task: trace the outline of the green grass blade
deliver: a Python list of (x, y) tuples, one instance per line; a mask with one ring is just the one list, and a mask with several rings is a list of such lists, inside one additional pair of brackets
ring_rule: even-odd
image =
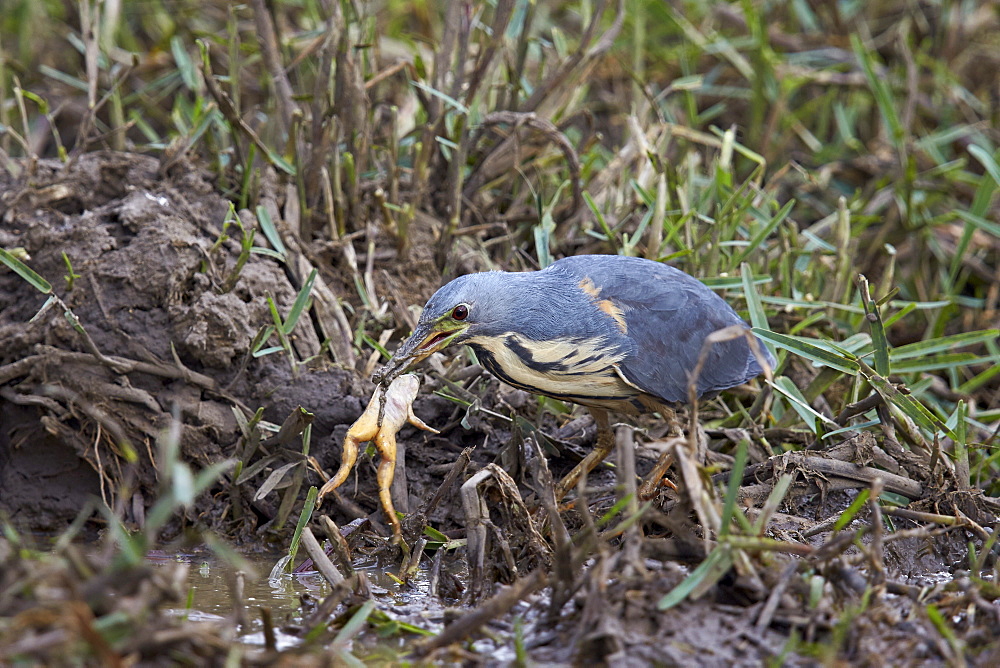
[(742, 263), (750, 253), (758, 249), (763, 243), (773, 232), (787, 217), (795, 204), (795, 200), (791, 199), (777, 212), (777, 214), (763, 226), (751, 237), (747, 246), (736, 256), (733, 266), (736, 266)]
[(1000, 184), (1000, 166), (991, 154), (984, 148), (976, 144), (971, 144), (967, 149), (969, 153), (979, 161), (992, 179), (998, 184)]
[(839, 517), (833, 526), (833, 531), (839, 531), (844, 529), (847, 525), (851, 523), (867, 502), (870, 495), (870, 489), (866, 488), (860, 491), (858, 495), (845, 511)]
[(7, 250), (0, 248), (0, 261), (20, 276), (31, 285), (44, 294), (52, 294), (53, 290), (51, 284)]
[(89, 89), (87, 82), (81, 79), (62, 72), (44, 64), (39, 66), (39, 72), (44, 75), (54, 79), (70, 87), (85, 93), (87, 93)]
[(875, 67), (874, 56), (865, 46), (857, 33), (852, 33), (850, 37), (852, 49), (865, 75), (881, 115), (889, 130), (890, 140), (897, 150), (901, 150), (904, 136), (904, 130), (894, 103), (893, 95), (886, 77), (875, 73)]
[[(917, 304), (913, 302), (909, 302), (903, 306), (900, 310), (883, 320), (883, 326), (887, 329), (917, 308)], [(890, 358), (892, 359), (895, 349), (890, 351)]]
[(867, 319), (871, 334), (874, 357), (875, 372), (887, 378), (890, 374), (889, 346), (880, 312), (880, 306), (870, 294), (869, 284), (865, 276), (858, 276), (858, 282)]
[(171, 40), (170, 45), (172, 54), (185, 86), (190, 90), (197, 92), (199, 83), (196, 68), (193, 61), (185, 49), (183, 38), (179, 35), (175, 35)]
[(551, 240), (556, 228), (556, 224), (550, 212), (546, 211), (542, 216), (541, 222), (533, 227), (533, 231), (536, 250), (536, 254), (539, 264), (539, 268), (543, 269), (550, 265), (554, 260), (551, 251)]
[(290, 311), (283, 325), (285, 335), (292, 333), (300, 317), (308, 302), (312, 288), (318, 273), (317, 269), (313, 268), (304, 284), (298, 293)]
[[(719, 277), (703, 277), (699, 279), (704, 284), (714, 290), (738, 289), (744, 287), (745, 283), (741, 276), (721, 276)], [(768, 275), (751, 275), (748, 280), (753, 286), (772, 283), (774, 279)]]
[[(744, 295), (746, 301), (751, 323), (753, 327), (765, 330), (769, 330), (769, 324), (759, 296), (753, 284), (752, 270), (747, 263), (741, 263), (740, 268), (741, 278)], [(764, 345), (777, 360), (776, 350), (772, 342), (765, 341)]]
[(279, 252), (269, 248), (259, 246), (255, 246), (249, 251), (253, 254), (263, 255), (281, 261), (285, 261), (285, 256)]
[(238, 460), (230, 458), (212, 464), (200, 470), (194, 478), (192, 486), (192, 490), (193, 494), (192, 499), (208, 489), (212, 485), (227, 471), (233, 469)]
[(1000, 375), (1000, 362), (992, 366), (960, 385), (957, 390), (959, 394), (970, 394), (992, 380), (995, 376)]
[(669, 609), (684, 601), (697, 588), (702, 588), (706, 582), (716, 582), (731, 567), (732, 563), (731, 551), (725, 546), (719, 546), (711, 552), (705, 560), (686, 578), (658, 602), (657, 607), (661, 611)]
[(941, 420), (910, 395), (903, 393), (863, 362), (859, 361), (861, 374), (883, 398), (887, 403), (895, 406), (914, 421), (917, 425), (932, 433), (939, 432), (945, 433), (954, 440), (958, 437)]
[(789, 401), (793, 409), (803, 420), (813, 433), (818, 432), (820, 422), (824, 422), (836, 427), (836, 423), (821, 414), (811, 407), (808, 401), (791, 379), (786, 376), (780, 376), (775, 378), (772, 386)]
[(762, 340), (771, 342), (780, 347), (795, 353), (820, 365), (827, 366), (851, 375), (857, 375), (859, 369), (858, 362), (856, 358), (833, 352), (814, 344), (815, 340), (809, 340), (803, 337), (793, 337), (754, 327), (751, 331)]
[(954, 423), (954, 432), (957, 436), (954, 440), (954, 457), (957, 463), (955, 472), (958, 479), (959, 489), (971, 489), (969, 453), (967, 445), (967, 421), (968, 409), (964, 400), (960, 400), (957, 404), (956, 409), (949, 423)]
[(290, 572), (294, 567), (294, 562), (300, 542), (303, 530), (309, 521), (316, 506), (316, 499), (318, 495), (318, 488), (314, 486), (310, 486), (307, 497), (299, 517), (290, 545), (288, 554), (289, 558), (286, 565), (286, 570)]
[(746, 440), (741, 440), (738, 446), (725, 497), (719, 534), (720, 538), (730, 533), (730, 526), (736, 505), (738, 493), (742, 480), (744, 470), (748, 457), (748, 445)]
[(756, 519), (752, 528), (754, 535), (762, 536), (773, 513), (778, 509), (786, 494), (793, 480), (793, 476), (788, 473), (784, 473), (779, 477), (767, 499), (764, 506)]
[(825, 433), (822, 437), (824, 439), (828, 439), (841, 434), (854, 431), (860, 431), (870, 427), (878, 426), (881, 422), (877, 420), (871, 420), (861, 423), (851, 425)]
[(1000, 357), (982, 357), (970, 352), (954, 353), (937, 355), (928, 357), (908, 360), (893, 364), (893, 373), (897, 374), (923, 372), (940, 371), (984, 363), (993, 364), (1000, 364)]
[(894, 364), (902, 360), (924, 356), (962, 346), (967, 346), (989, 341), (997, 341), (1000, 336), (1000, 329), (991, 329), (970, 332), (924, 340), (894, 348), (889, 354)]
[(460, 113), (468, 115), (470, 111), (468, 107), (452, 97), (426, 84), (411, 79), (410, 84), (440, 99)]
[(602, 230), (607, 240), (617, 251), (619, 247), (616, 236), (609, 226), (605, 217), (602, 212), (598, 209), (596, 204), (589, 192), (584, 192), (583, 196), (586, 203), (590, 209)]
[(375, 600), (368, 600), (360, 606), (356, 612), (351, 617), (334, 639), (333, 644), (345, 644), (352, 638), (359, 633), (376, 606)]
[(258, 205), (256, 209), (257, 217), (262, 230), (275, 251), (280, 254), (282, 262), (287, 257), (287, 251), (276, 228), (268, 210), (262, 205)]
[(994, 236), (1000, 238), (1000, 224), (995, 223), (966, 211), (956, 210), (955, 215), (977, 228)]

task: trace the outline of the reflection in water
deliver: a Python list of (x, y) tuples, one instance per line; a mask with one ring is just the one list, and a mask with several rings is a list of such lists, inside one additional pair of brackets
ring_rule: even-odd
[[(239, 629), (239, 640), (250, 645), (265, 645), (259, 608), (270, 608), (279, 650), (300, 643), (300, 638), (280, 631), (284, 626), (300, 624), (311, 608), (331, 593), (331, 587), (318, 572), (272, 575), (275, 566), (284, 555), (266, 556), (250, 555), (245, 557), (256, 571), (256, 577), (246, 577), (244, 587), (244, 598), (250, 623), (248, 627)], [(232, 590), (235, 574), (234, 567), (210, 553), (158, 553), (149, 557), (151, 562), (179, 561), (188, 564), (189, 607), (176, 609), (176, 613), (194, 621), (217, 623), (230, 619), (234, 614)], [(444, 606), (429, 593), (428, 571), (422, 567), (414, 576), (409, 586), (402, 586), (380, 569), (371, 566), (358, 568), (365, 572), (370, 582), (372, 593), (382, 610), (408, 617), (406, 621), (430, 629), (438, 628), (443, 618)]]

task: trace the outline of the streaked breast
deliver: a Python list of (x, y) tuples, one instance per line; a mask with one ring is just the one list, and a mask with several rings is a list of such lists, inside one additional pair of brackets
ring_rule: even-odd
[(626, 354), (607, 349), (603, 340), (556, 339), (547, 341), (535, 341), (512, 332), (499, 337), (476, 337), (466, 341), (473, 348), (484, 367), (504, 382), (523, 390), (584, 405), (604, 407), (630, 401), (639, 395), (640, 391), (626, 383), (614, 367)]

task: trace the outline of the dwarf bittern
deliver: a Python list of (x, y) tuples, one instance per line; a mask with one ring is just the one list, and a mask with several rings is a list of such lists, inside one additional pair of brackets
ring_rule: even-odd
[[(540, 271), (516, 273), (494, 271), (461, 276), (439, 289), (428, 301), (414, 331), (372, 380), (384, 386), (433, 353), (460, 342), (470, 346), (483, 366), (505, 383), (527, 391), (589, 407), (598, 429), (596, 447), (556, 487), (559, 499), (610, 453), (614, 443), (608, 411), (631, 413), (669, 409), (689, 400), (689, 384), (703, 354), (694, 387), (696, 397), (708, 397), (751, 380), (763, 371), (747, 337), (741, 336), (705, 346), (706, 339), (714, 332), (734, 326), (748, 330), (748, 326), (723, 299), (701, 282), (678, 269), (650, 260), (612, 255), (590, 255), (565, 258)], [(759, 353), (773, 366), (774, 360), (761, 344)]]

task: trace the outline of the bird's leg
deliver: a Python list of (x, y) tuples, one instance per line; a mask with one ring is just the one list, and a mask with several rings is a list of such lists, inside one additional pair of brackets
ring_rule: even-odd
[(590, 408), (591, 412), (594, 418), (597, 428), (597, 441), (594, 449), (569, 472), (558, 484), (555, 491), (556, 501), (560, 501), (569, 491), (575, 487), (582, 476), (588, 473), (608, 456), (614, 446), (614, 435), (611, 429), (608, 412), (602, 409)]
[(667, 436), (683, 436), (683, 426), (678, 417), (677, 413), (674, 409), (667, 406), (659, 406), (658, 409), (665, 422), (667, 423), (668, 429)]
[(676, 490), (676, 486), (668, 479), (664, 478), (667, 472), (674, 462), (674, 458), (671, 450), (667, 449), (662, 452), (653, 468), (643, 481), (638, 490), (638, 498), (643, 501), (651, 500), (659, 491), (662, 486), (667, 486)]
[(375, 446), (381, 456), (381, 460), (377, 473), (377, 479), (381, 504), (393, 531), (393, 543), (402, 543), (401, 526), (395, 511), (390, 488), (393, 481), (396, 464), (397, 449), (394, 434), (387, 432), (380, 432), (374, 439)]
[[(674, 461), (673, 453), (669, 448), (663, 450), (653, 468), (639, 487), (638, 494), (639, 499), (645, 501), (652, 499), (664, 484), (676, 490), (676, 486), (669, 480), (664, 477)], [(664, 406), (659, 406), (658, 409), (668, 426), (667, 436), (671, 438), (683, 438), (683, 430), (674, 409)]]

